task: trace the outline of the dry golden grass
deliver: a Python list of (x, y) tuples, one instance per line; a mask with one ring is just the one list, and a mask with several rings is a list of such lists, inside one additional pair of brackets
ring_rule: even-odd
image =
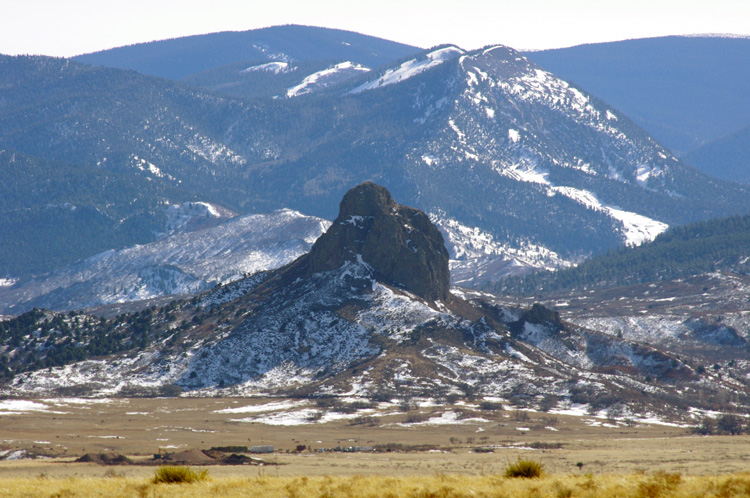
[(154, 484), (152, 479), (115, 477), (95, 478), (8, 478), (0, 480), (0, 496), (11, 498), (88, 497), (221, 497), (311, 498), (316, 497), (339, 498), (418, 498), (537, 497), (572, 498), (576, 497), (607, 498), (686, 498), (709, 497), (722, 498), (750, 496), (750, 474), (732, 474), (717, 476), (683, 476), (679, 474), (657, 473), (656, 474), (548, 476), (533, 480), (507, 478), (499, 476), (471, 476), (448, 474), (423, 476), (386, 477), (382, 476), (318, 477), (272, 477), (261, 475), (239, 478), (215, 478), (190, 484)]

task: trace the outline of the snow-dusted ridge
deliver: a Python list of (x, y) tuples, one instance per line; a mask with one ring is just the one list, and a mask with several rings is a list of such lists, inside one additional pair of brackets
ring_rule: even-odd
[(241, 71), (242, 73), (259, 72), (268, 72), (276, 74), (279, 74), (296, 70), (296, 66), (290, 66), (289, 62), (277, 61), (274, 61), (266, 63), (249, 67)]
[(347, 79), (357, 74), (362, 73), (369, 72), (371, 68), (348, 61), (337, 64), (325, 69), (314, 73), (304, 78), (301, 83), (287, 90), (286, 95), (288, 98), (301, 96), (331, 86)]
[(350, 91), (351, 95), (374, 89), (402, 82), (456, 57), (464, 53), (464, 50), (454, 46), (449, 46), (428, 53), (422, 58), (412, 59), (401, 64), (399, 67), (386, 70), (384, 74), (377, 79), (365, 83), (357, 87)]

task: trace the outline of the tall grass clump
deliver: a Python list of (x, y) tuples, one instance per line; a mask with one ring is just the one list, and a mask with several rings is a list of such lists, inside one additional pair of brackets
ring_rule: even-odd
[(186, 466), (161, 466), (156, 471), (153, 480), (153, 484), (166, 483), (192, 483), (207, 480), (208, 476), (208, 470), (204, 469), (197, 472)]
[(519, 458), (516, 462), (507, 464), (505, 471), (505, 476), (514, 478), (518, 477), (529, 478), (537, 478), (542, 475), (543, 467), (543, 463), (530, 460), (524, 460)]

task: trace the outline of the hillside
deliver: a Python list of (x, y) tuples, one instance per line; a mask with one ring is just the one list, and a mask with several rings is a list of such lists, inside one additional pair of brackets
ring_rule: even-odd
[(531, 52), (525, 55), (544, 68), (577, 85), (600, 98), (629, 117), (665, 146), (680, 155), (690, 152), (703, 145), (730, 134), (750, 125), (750, 100), (747, 96), (747, 82), (750, 77), (750, 38), (693, 37), (664, 37), (585, 45), (561, 49)]
[(527, 294), (609, 287), (669, 280), (722, 270), (729, 270), (741, 273), (750, 272), (750, 216), (734, 217), (707, 221), (672, 228), (656, 237), (653, 241), (638, 247), (623, 248), (590, 258), (575, 267), (552, 272), (545, 272), (513, 278), (495, 284), (494, 289), (505, 292), (519, 292)]
[(192, 197), (168, 185), (159, 185), (145, 178), (82, 164), (71, 164), (27, 155), (11, 150), (0, 150), (0, 270), (0, 278), (9, 277), (15, 279), (72, 263), (78, 259), (104, 250), (120, 248), (153, 240), (155, 232), (164, 231), (167, 218), (159, 207), (165, 198), (178, 201)]
[(327, 220), (305, 216), (290, 210), (280, 210), (272, 213), (238, 216), (221, 212), (221, 208), (203, 203), (186, 203), (167, 207), (163, 213), (170, 221), (170, 232), (156, 241), (115, 250), (108, 250), (59, 269), (12, 285), (0, 285), (0, 313), (19, 314), (35, 308), (66, 310), (94, 307), (109, 304), (142, 301), (141, 309), (153, 305), (147, 300), (170, 296), (181, 297), (207, 290), (215, 286), (237, 280), (247, 275), (279, 267), (307, 252), (313, 243), (330, 224)]
[(750, 184), (750, 156), (748, 152), (750, 148), (750, 125), (727, 136), (706, 144), (684, 156), (684, 161), (715, 177), (747, 184)]

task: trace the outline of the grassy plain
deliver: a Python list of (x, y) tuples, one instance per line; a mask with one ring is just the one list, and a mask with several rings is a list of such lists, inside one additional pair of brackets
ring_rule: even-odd
[(549, 476), (537, 479), (507, 478), (496, 476), (437, 475), (396, 477), (388, 476), (244, 477), (210, 479), (192, 484), (156, 484), (147, 479), (117, 477), (52, 479), (46, 478), (20, 478), (0, 479), (0, 495), (6, 497), (42, 498), (53, 497), (69, 497), (90, 498), (104, 496), (114, 498), (200, 497), (335, 498), (468, 498), (487, 497), (508, 498), (512, 497), (597, 498), (645, 498), (668, 497), (680, 498), (715, 497), (750, 497), (750, 475), (692, 476), (658, 473), (650, 475), (585, 475)]
[[(395, 406), (372, 413), (377, 423), (352, 425), (353, 418), (300, 425), (270, 425), (260, 422), (263, 414), (252, 408), (280, 400), (210, 398), (206, 399), (115, 399), (101, 403), (87, 403), (82, 400), (36, 400), (47, 409), (0, 413), (0, 450), (26, 450), (56, 458), (0, 462), (0, 496), (288, 496), (604, 496), (750, 496), (750, 445), (749, 436), (694, 437), (685, 427), (648, 423), (628, 424), (585, 417), (507, 410), (482, 410), (472, 405), (417, 407), (404, 414)], [(113, 450), (144, 462), (158, 452), (222, 446), (274, 444), (276, 453), (262, 456), (269, 466), (209, 466), (209, 482), (186, 485), (152, 484), (155, 467), (135, 465), (105, 467), (90, 463), (72, 463), (76, 456)], [(540, 480), (502, 478), (506, 466), (519, 457), (543, 462), (546, 476)], [(391, 451), (350, 453), (308, 451), (339, 446), (381, 446), (390, 446)], [(454, 423), (428, 423), (430, 418), (444, 420), (447, 410), (460, 416)], [(303, 444), (309, 449), (297, 454), (292, 450)], [(474, 452), (475, 448), (491, 448), (491, 453)], [(425, 451), (398, 451), (421, 446)]]

